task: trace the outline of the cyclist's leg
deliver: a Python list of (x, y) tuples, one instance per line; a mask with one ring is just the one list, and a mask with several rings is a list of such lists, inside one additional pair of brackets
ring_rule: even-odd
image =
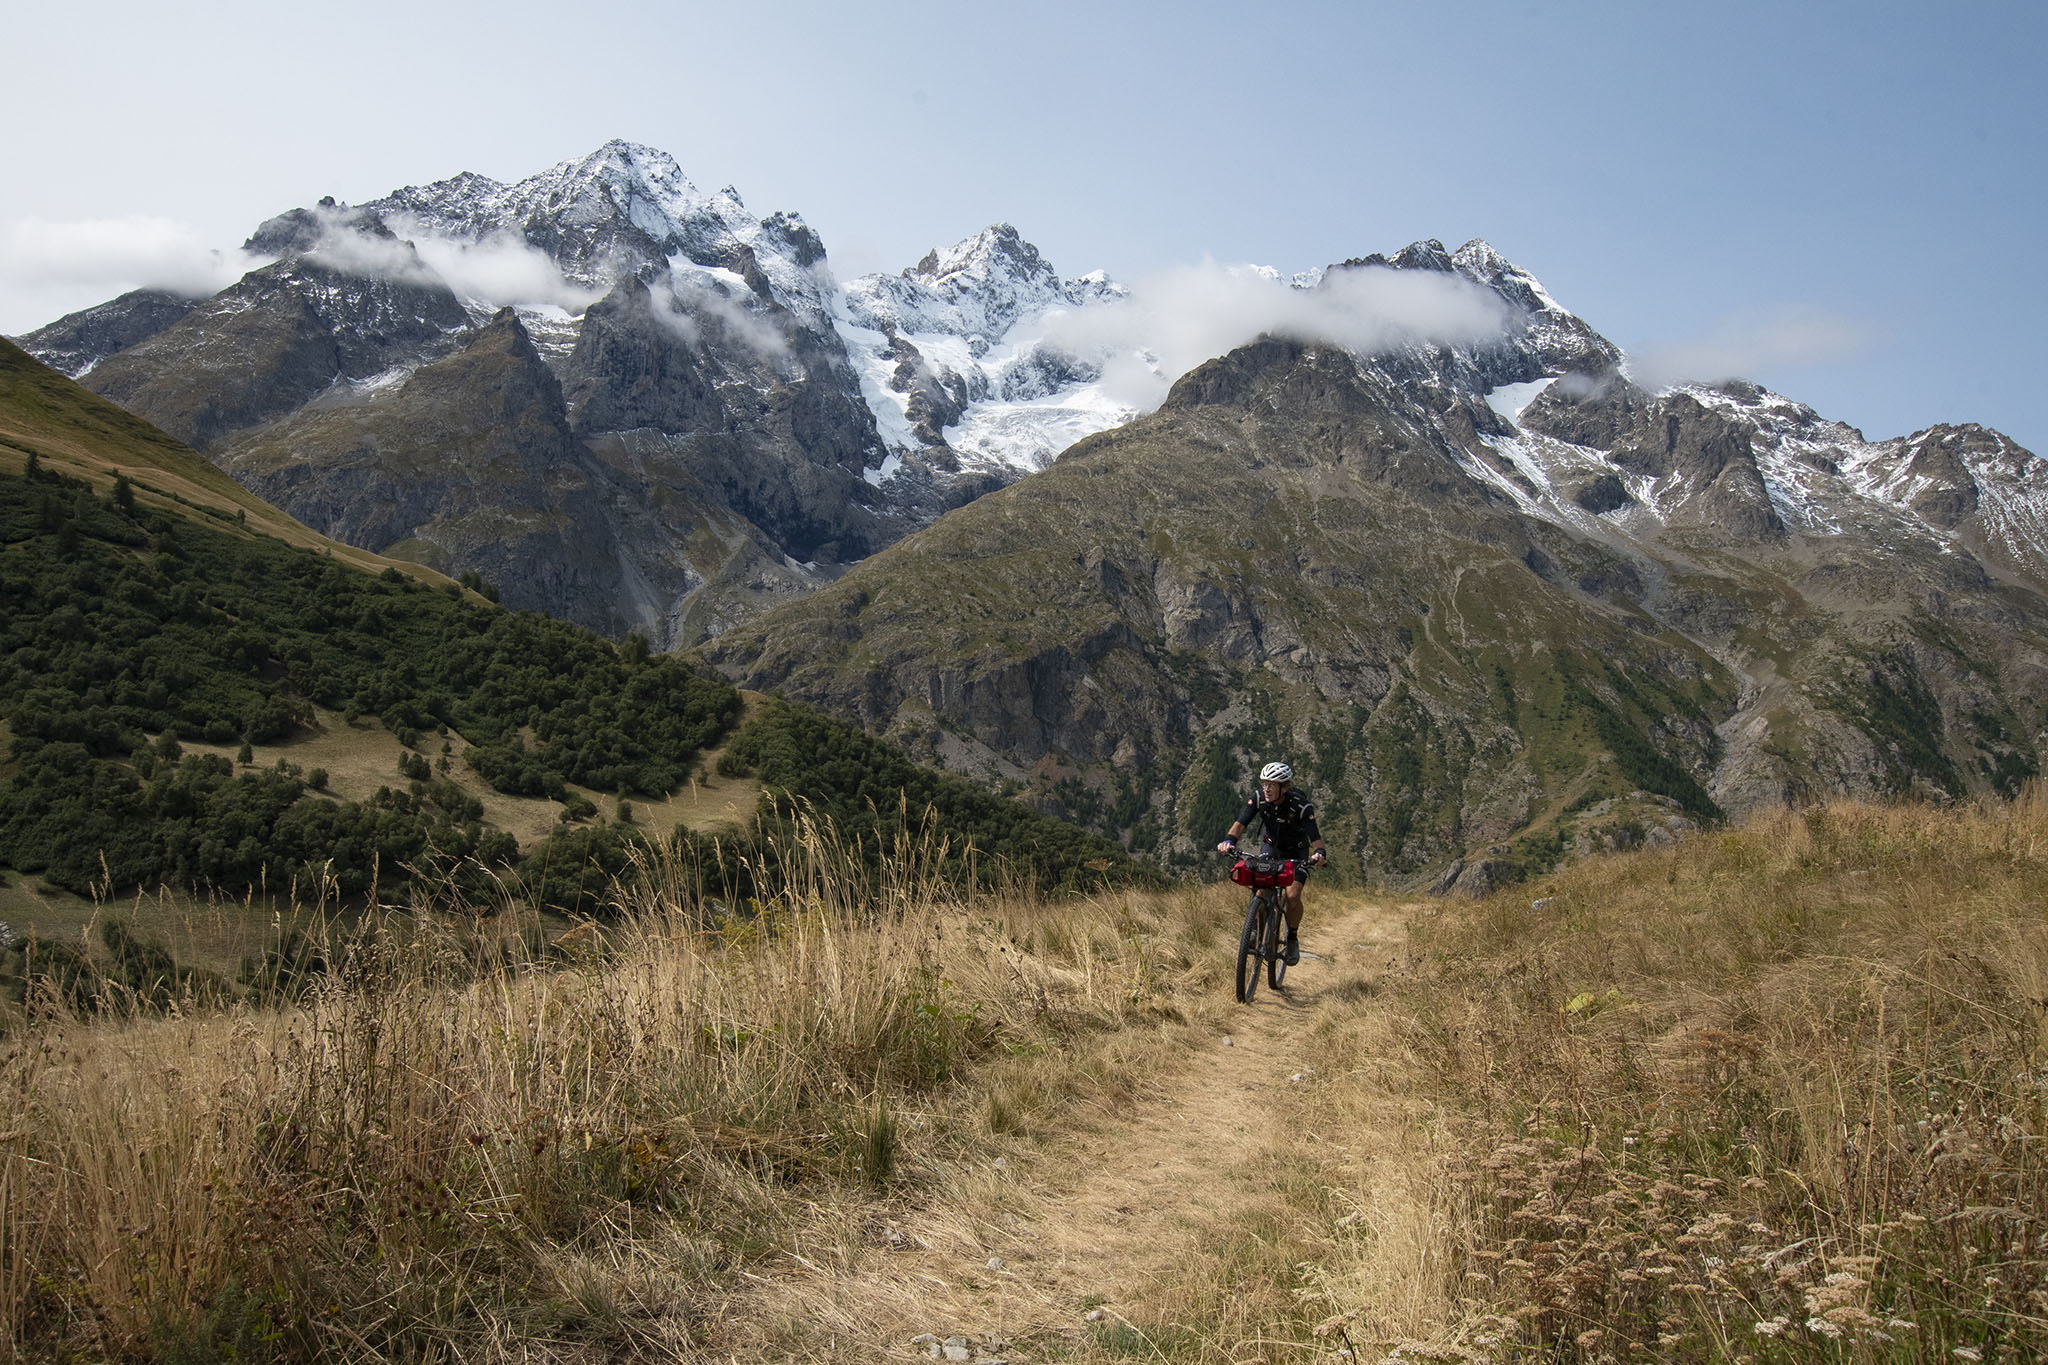
[(1298, 930), (1303, 914), (1304, 904), (1303, 895), (1309, 876), (1308, 851), (1304, 849), (1297, 853), (1285, 855), (1294, 859), (1296, 871), (1294, 883), (1285, 888), (1285, 911), (1290, 936)]
[(1284, 889), (1284, 912), (1287, 925), (1285, 948), (1285, 959), (1290, 966), (1299, 961), (1298, 931), (1303, 915), (1303, 894), (1308, 876), (1305, 851), (1295, 857), (1296, 870), (1295, 881)]

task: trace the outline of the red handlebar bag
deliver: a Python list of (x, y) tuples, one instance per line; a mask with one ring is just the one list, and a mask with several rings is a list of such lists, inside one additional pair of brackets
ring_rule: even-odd
[(1245, 860), (1240, 859), (1234, 866), (1231, 874), (1233, 882), (1239, 885), (1259, 888), (1291, 886), (1295, 880), (1295, 867), (1292, 860), (1287, 861), (1276, 871), (1256, 870), (1248, 866)]

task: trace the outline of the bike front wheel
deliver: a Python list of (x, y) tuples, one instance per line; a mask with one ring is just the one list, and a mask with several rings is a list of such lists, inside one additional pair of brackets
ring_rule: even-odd
[(1236, 970), (1236, 997), (1239, 1002), (1250, 1004), (1256, 992), (1267, 916), (1262, 914), (1265, 898), (1256, 892), (1251, 898), (1239, 943)]
[(1287, 967), (1285, 960), (1283, 936), (1285, 918), (1282, 906), (1276, 903), (1267, 919), (1264, 947), (1269, 985), (1276, 990), (1280, 989)]

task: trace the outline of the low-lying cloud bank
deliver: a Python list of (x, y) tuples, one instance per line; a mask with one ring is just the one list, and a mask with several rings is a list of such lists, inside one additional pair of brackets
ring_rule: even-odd
[(1043, 342), (1079, 355), (1102, 358), (1104, 392), (1145, 411), (1157, 407), (1176, 380), (1194, 367), (1264, 335), (1335, 344), (1364, 354), (1407, 343), (1471, 344), (1502, 335), (1511, 323), (1511, 309), (1493, 292), (1461, 276), (1373, 267), (1335, 271), (1314, 288), (1303, 288), (1263, 268), (1204, 262), (1155, 275), (1135, 285), (1126, 299), (1104, 306), (1058, 314), (1048, 321)]
[(321, 232), (310, 258), (332, 268), (357, 275), (447, 286), (458, 298), (492, 309), (506, 306), (557, 307), (572, 313), (581, 312), (602, 294), (570, 281), (548, 255), (512, 233), (500, 232), (476, 241), (460, 240), (421, 230), (412, 220), (396, 216), (385, 223), (395, 235), (388, 237), (359, 230), (345, 210), (321, 210)]
[[(10, 225), (0, 243), (0, 281), (20, 296), (101, 301), (137, 288), (157, 288), (195, 298), (208, 297), (275, 259), (267, 255), (208, 247), (191, 229), (167, 219), (137, 215), (118, 218), (65, 221), (30, 219)], [(416, 231), (404, 220), (391, 221), (392, 238), (363, 231), (349, 220), (347, 210), (320, 210), (319, 239), (308, 255), (320, 263), (351, 274), (446, 286), (460, 298), (493, 309), (504, 306), (555, 307), (578, 313), (602, 294), (576, 284), (543, 252), (512, 234), (497, 234), (473, 243)]]
[(193, 231), (171, 220), (143, 215), (125, 217), (66, 221), (31, 218), (13, 224), (7, 231), (0, 267), (9, 284), (35, 289), (95, 290), (104, 298), (139, 288), (163, 289), (193, 298), (213, 294), (269, 260), (265, 257), (208, 247)]

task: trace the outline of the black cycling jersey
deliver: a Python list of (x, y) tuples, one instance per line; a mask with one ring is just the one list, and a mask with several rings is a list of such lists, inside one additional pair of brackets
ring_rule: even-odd
[(1299, 858), (1306, 855), (1312, 842), (1320, 839), (1314, 806), (1302, 792), (1290, 787), (1278, 803), (1265, 801), (1262, 791), (1255, 793), (1248, 801), (1237, 823), (1249, 833), (1255, 816), (1263, 823), (1264, 837), (1271, 841), (1280, 856)]

